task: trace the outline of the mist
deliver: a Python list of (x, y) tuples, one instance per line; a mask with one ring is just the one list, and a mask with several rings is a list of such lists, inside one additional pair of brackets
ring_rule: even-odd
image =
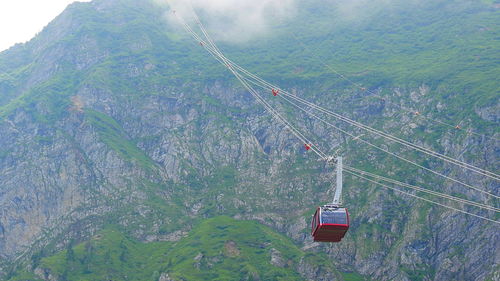
[[(185, 21), (189, 23), (192, 27), (196, 26), (193, 13), (194, 9), (213, 38), (218, 41), (233, 43), (245, 43), (276, 32), (276, 26), (286, 24), (292, 20), (299, 18), (310, 23), (316, 21), (323, 22), (329, 19), (333, 22), (354, 22), (367, 21), (375, 15), (374, 11), (383, 11), (391, 13), (398, 13), (401, 7), (412, 8), (417, 8), (419, 3), (431, 0), (307, 0), (308, 2), (296, 0), (155, 0), (159, 3), (168, 4), (169, 10), (166, 14), (169, 22), (173, 25), (180, 26), (177, 17), (170, 12), (174, 10)], [(328, 14), (332, 13), (332, 18), (323, 14), (321, 19), (300, 17), (301, 10), (310, 7), (321, 10)]]
[[(236, 43), (243, 43), (261, 36), (268, 35), (271, 31), (274, 24), (284, 23), (295, 15), (297, 10), (297, 0), (215, 0), (194, 0), (190, 1), (169, 1), (171, 11), (175, 10), (177, 14), (194, 27), (194, 22), (192, 8), (196, 9), (196, 13), (202, 18), (203, 23), (215, 40)], [(167, 19), (173, 24), (179, 24), (178, 19), (171, 13), (167, 13)]]

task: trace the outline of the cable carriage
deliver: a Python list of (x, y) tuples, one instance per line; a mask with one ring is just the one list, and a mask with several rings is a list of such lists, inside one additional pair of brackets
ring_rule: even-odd
[(311, 224), (311, 235), (313, 236), (313, 240), (317, 242), (340, 242), (345, 235), (349, 228), (349, 216), (347, 208), (342, 207), (341, 203), (342, 183), (342, 157), (337, 157), (337, 184), (335, 192), (334, 199), (332, 203), (317, 208), (315, 213), (313, 216)]
[(346, 208), (342, 208), (336, 207), (332, 205), (327, 205), (320, 207), (318, 207), (313, 217), (311, 234), (313, 237), (314, 241), (321, 242), (340, 242), (345, 235), (349, 228), (349, 216), (348, 212)]

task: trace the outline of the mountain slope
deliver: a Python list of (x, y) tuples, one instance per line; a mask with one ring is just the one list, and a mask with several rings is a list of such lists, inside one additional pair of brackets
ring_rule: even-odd
[(216, 217), (204, 221), (192, 229), (189, 234), (178, 242), (159, 242), (141, 243), (124, 235), (118, 228), (109, 226), (87, 242), (72, 246), (54, 256), (41, 258), (35, 275), (25, 277), (28, 273), (18, 273), (9, 280), (36, 280), (49, 277), (64, 280), (157, 280), (163, 278), (172, 278), (182, 280), (205, 280), (209, 279), (226, 280), (301, 280), (305, 278), (312, 280), (331, 280), (343, 277), (334, 271), (332, 264), (325, 255), (306, 253), (295, 246), (289, 239), (258, 223), (249, 221), (238, 221), (225, 217)]
[[(169, 241), (178, 245), (163, 244), (171, 252), (190, 261), (196, 257), (192, 236), (208, 237), (203, 246), (220, 243), (220, 237), (209, 237), (209, 223), (226, 223), (229, 229), (242, 227), (273, 236), (259, 224), (212, 218), (220, 215), (255, 220), (293, 239), (295, 246), (287, 242), (278, 251), (304, 255), (298, 246), (319, 259), (312, 265), (322, 266), (326, 254), (338, 272), (356, 272), (381, 280), (494, 280), (498, 271), (498, 232), (492, 224), (422, 203), (346, 176), (345, 202), (351, 212), (352, 228), (341, 245), (314, 244), (308, 234), (309, 217), (317, 205), (331, 200), (332, 169), (317, 161), (279, 124), (270, 118), (224, 69), (194, 43), (166, 23), (163, 17), (164, 8), (149, 1), (103, 0), (72, 5), (31, 42), (0, 53), (0, 215), (0, 256), (3, 268), (29, 274), (41, 269), (40, 262), (63, 257), (68, 245), (76, 245), (75, 252), (111, 224), (119, 227), (122, 236), (110, 236), (110, 252), (124, 236), (129, 243)], [(417, 109), (439, 119), (468, 126), (482, 134), (498, 133), (498, 64), (494, 55), (497, 29), (491, 28), (499, 14), (496, 4), (459, 0), (455, 1), (421, 1), (421, 7), (401, 6), (389, 14), (382, 6), (357, 25), (342, 17), (334, 26), (325, 15), (337, 11), (335, 6), (326, 7), (316, 0), (287, 27), (277, 24), (277, 36), (260, 38), (246, 45), (220, 44), (229, 57), (248, 68), (321, 105), (420, 144), (493, 171), (497, 169), (498, 147), (494, 140), (443, 127), (402, 110), (401, 106)], [(435, 177), (357, 143), (271, 99), (299, 127), (310, 132), (315, 141), (331, 152), (341, 145), (349, 165), (382, 174), (390, 171), (393, 178), (486, 202), (488, 198)], [(498, 191), (498, 184), (434, 160), (426, 160), (395, 145), (370, 136), (369, 140), (400, 152), (424, 165), (490, 191)], [(360, 91), (327, 70), (319, 63), (323, 57), (374, 92)], [(164, 273), (172, 276), (191, 264), (172, 257), (168, 266), (136, 273), (145, 278)], [(317, 55), (313, 56), (289, 35), (292, 28)], [(460, 40), (446, 27), (468, 26)], [(260, 258), (267, 260), (270, 252), (264, 251), (247, 260), (248, 268)], [(242, 245), (255, 238), (230, 236), (236, 245)], [(389, 43), (386, 25), (397, 26)], [(477, 34), (471, 28), (486, 24), (489, 29)], [(223, 263), (216, 269), (225, 272), (234, 265)], [(315, 279), (328, 278), (328, 272), (320, 271)], [(257, 274), (262, 277), (268, 272), (280, 273), (268, 268)], [(465, 63), (475, 56), (480, 49), (482, 58)], [(55, 263), (53, 269), (60, 274), (61, 262)], [(209, 269), (191, 272), (195, 278)], [(420, 38), (420, 46), (413, 46), (413, 38)], [(288, 270), (284, 276), (300, 277)], [(218, 255), (202, 254), (211, 260)]]

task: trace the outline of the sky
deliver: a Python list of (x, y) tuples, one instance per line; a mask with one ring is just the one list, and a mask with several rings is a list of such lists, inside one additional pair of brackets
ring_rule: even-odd
[[(39, 32), (52, 20), (64, 10), (66, 6), (76, 0), (0, 0), (0, 51), (5, 50), (17, 43), (22, 43), (28, 41), (32, 38)], [(89, 2), (89, 0), (79, 0), (79, 2)]]
[[(292, 18), (299, 8), (300, 0), (190, 0), (194, 8), (209, 14), (209, 20), (206, 24), (208, 28), (213, 34), (215, 39), (225, 41), (244, 42), (256, 36), (270, 32), (270, 23), (280, 22)], [(22, 43), (28, 41), (44, 28), (47, 24), (63, 11), (65, 7), (76, 0), (0, 0), (0, 51), (5, 50), (17, 43)], [(329, 1), (333, 1), (353, 10), (358, 10), (362, 3), (375, 0), (324, 0), (326, 6)], [(190, 17), (189, 12), (191, 6), (186, 4), (186, 0), (169, 0), (176, 10), (185, 15), (188, 21)], [(376, 0), (382, 3), (390, 2), (392, 0)], [(154, 0), (165, 4), (168, 0)], [(81, 2), (88, 2), (91, 0), (77, 0)], [(352, 12), (346, 11), (346, 14)]]
[[(268, 21), (268, 19), (283, 16), (283, 13), (290, 13), (294, 7), (295, 0), (215, 0), (192, 0), (193, 5), (197, 8), (218, 16), (221, 20), (209, 23), (209, 26), (213, 27), (217, 26), (216, 30), (224, 30), (219, 39), (237, 38), (246, 39), (251, 36), (265, 32)], [(23, 43), (30, 40), (52, 20), (64, 10), (66, 6), (76, 0), (0, 0), (0, 51), (5, 50), (17, 43)], [(263, 11), (272, 10), (274, 14), (270, 16)], [(173, 0), (169, 2), (176, 2), (181, 3), (186, 1), (180, 0)], [(77, 0), (80, 2), (88, 2), (91, 0)], [(162, 2), (166, 0), (155, 0)]]

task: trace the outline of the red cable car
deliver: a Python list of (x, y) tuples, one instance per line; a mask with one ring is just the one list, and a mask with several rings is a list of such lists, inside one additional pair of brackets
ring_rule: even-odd
[(311, 234), (315, 242), (340, 242), (345, 235), (349, 228), (349, 215), (347, 209), (345, 208), (336, 207), (331, 205), (326, 205), (321, 207), (318, 207), (313, 217)]
[[(337, 177), (336, 175), (337, 185), (335, 191), (333, 203), (329, 204), (317, 208), (312, 220), (311, 227), (311, 235), (313, 236), (313, 240), (317, 242), (340, 242), (345, 235), (349, 228), (349, 216), (347, 208), (342, 207), (341, 199), (342, 189), (342, 157), (337, 157), (336, 161), (337, 167)], [(334, 161), (333, 158), (326, 158), (327, 163)]]

